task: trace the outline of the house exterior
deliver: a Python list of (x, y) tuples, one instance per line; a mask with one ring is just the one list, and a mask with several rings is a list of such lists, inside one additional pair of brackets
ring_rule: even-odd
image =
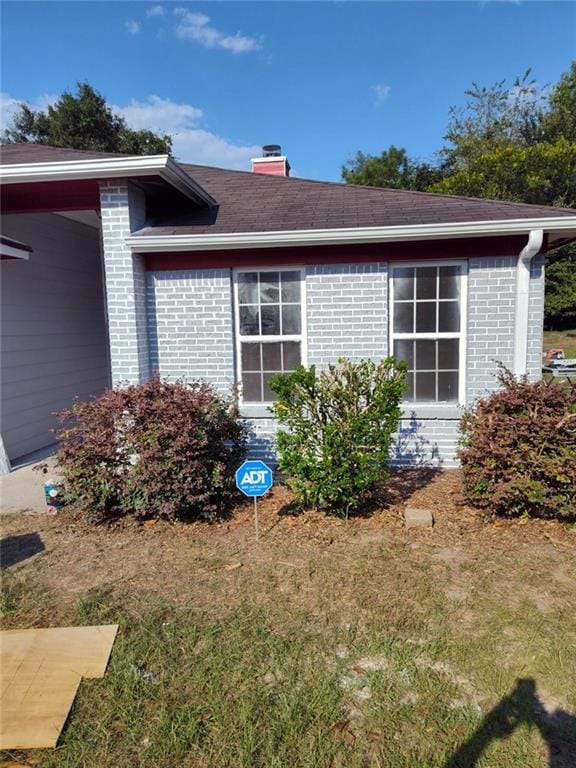
[(396, 463), (454, 467), (458, 421), (462, 408), (495, 387), (495, 359), (533, 379), (540, 377), (544, 294), (544, 256), (548, 249), (576, 239), (576, 212), (572, 210), (303, 180), (289, 177), (289, 165), (276, 146), (266, 147), (265, 157), (254, 159), (250, 173), (178, 163), (166, 156), (130, 157), (26, 145), (7, 145), (1, 149), (2, 261), (2, 431), (5, 471), (22, 456), (53, 442), (54, 411), (68, 406), (73, 396), (87, 397), (124, 382), (143, 382), (156, 371), (165, 378), (204, 379), (226, 394), (237, 384), (242, 411), (254, 425), (253, 453), (273, 458), (275, 424), (268, 409), (272, 396), (267, 383), (276, 372), (292, 370), (300, 363), (322, 367), (342, 356), (354, 359), (392, 355), (408, 361), (408, 389), (393, 457)]

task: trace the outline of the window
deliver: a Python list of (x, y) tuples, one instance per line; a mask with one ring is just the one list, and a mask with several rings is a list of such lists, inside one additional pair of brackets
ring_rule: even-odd
[(237, 353), (243, 403), (263, 403), (275, 401), (276, 396), (269, 387), (269, 380), (278, 373), (293, 371), (303, 360), (303, 283), (301, 269), (277, 270), (241, 271), (235, 273)]
[(406, 400), (414, 402), (457, 402), (463, 400), (464, 336), (463, 332), (465, 296), (463, 265), (450, 264), (433, 266), (400, 266), (392, 268), (391, 295), (391, 342), (394, 357), (406, 362), (408, 367)]

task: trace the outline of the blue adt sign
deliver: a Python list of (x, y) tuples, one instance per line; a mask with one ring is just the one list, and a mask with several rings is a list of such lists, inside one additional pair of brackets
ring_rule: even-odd
[(250, 497), (256, 497), (261, 496), (271, 488), (273, 483), (272, 469), (263, 462), (258, 460), (244, 462), (236, 472), (236, 485), (244, 494)]

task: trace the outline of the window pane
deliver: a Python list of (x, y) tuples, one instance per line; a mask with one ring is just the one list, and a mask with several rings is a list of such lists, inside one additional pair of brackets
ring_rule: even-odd
[(411, 340), (396, 340), (394, 343), (394, 357), (398, 360), (406, 362), (408, 369), (413, 371), (414, 367), (414, 342)]
[(258, 306), (240, 306), (240, 335), (259, 335)]
[(239, 304), (256, 304), (258, 300), (257, 289), (258, 278), (257, 273), (241, 273), (238, 277), (238, 296)]
[(300, 311), (300, 305), (284, 305), (282, 308), (282, 334), (286, 335), (289, 334), (298, 334), (301, 332)]
[(459, 279), (460, 271), (458, 267), (453, 266), (449, 267), (440, 267), (439, 292), (439, 298), (458, 298), (459, 294)]
[(263, 376), (263, 398), (264, 402), (273, 402), (277, 400), (278, 396), (270, 389), (269, 384), (270, 379), (279, 374), (277, 373), (265, 373)]
[(404, 399), (409, 400), (414, 400), (414, 373), (407, 373), (406, 384), (407, 388), (404, 395)]
[(296, 271), (281, 272), (281, 294), (282, 302), (300, 302), (300, 272)]
[(257, 402), (262, 402), (261, 379), (261, 374), (257, 373), (243, 373), (242, 377), (243, 391), (243, 397), (244, 401)]
[(394, 296), (395, 300), (409, 300), (414, 298), (414, 268), (398, 268), (393, 270), (394, 290)]
[(416, 370), (436, 370), (436, 342), (433, 340), (420, 340), (415, 342), (416, 348), (416, 353), (415, 366)]
[(261, 303), (275, 303), (279, 302), (279, 272), (260, 272), (260, 297)]
[(436, 332), (436, 308), (437, 304), (434, 302), (424, 302), (416, 304), (416, 332)]
[(438, 341), (438, 369), (449, 369), (458, 370), (459, 366), (459, 339), (442, 339)]
[(416, 299), (436, 299), (436, 279), (437, 271), (435, 267), (416, 268)]
[(283, 352), (283, 371), (289, 371), (294, 370), (301, 362), (300, 342), (282, 342)]
[(438, 401), (456, 401), (458, 398), (458, 372), (438, 372)]
[(261, 315), (262, 335), (280, 335), (280, 309), (279, 305), (263, 305), (261, 308)]
[(241, 348), (242, 371), (260, 371), (261, 369), (260, 349), (261, 345), (258, 343), (242, 343)]
[(439, 305), (439, 332), (458, 332), (460, 329), (460, 314), (458, 301), (441, 302)]
[(411, 333), (414, 331), (413, 324), (413, 303), (394, 303), (394, 331), (398, 333)]
[(275, 371), (277, 372), (282, 370), (281, 361), (281, 342), (274, 342), (272, 343), (264, 343), (262, 346), (262, 356), (263, 362), (262, 369), (265, 371)]
[(436, 373), (417, 373), (415, 375), (415, 401), (435, 401), (436, 397), (435, 386)]

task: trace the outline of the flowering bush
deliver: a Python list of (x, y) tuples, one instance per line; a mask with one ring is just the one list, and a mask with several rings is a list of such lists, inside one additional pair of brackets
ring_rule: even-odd
[(234, 491), (233, 472), (245, 454), (246, 429), (234, 406), (205, 383), (165, 382), (156, 377), (145, 383), (108, 391), (90, 402), (75, 402), (71, 409), (59, 414), (64, 426), (56, 432), (59, 443), (58, 461), (62, 472), (68, 500), (83, 507), (90, 518), (97, 520), (118, 514), (175, 518), (197, 518), (210, 519), (223, 512), (231, 501)]
[(565, 518), (576, 515), (576, 395), (570, 393), (569, 388), (556, 382), (547, 386), (545, 382), (530, 383), (524, 378), (518, 379), (502, 367), (498, 376), (502, 389), (477, 402), (462, 418), (459, 457), (463, 467), (465, 496), (470, 503), (492, 515), (525, 515)]
[(361, 505), (377, 482), (385, 480), (389, 475), (388, 460), (391, 443), (401, 415), (399, 404), (405, 385), (404, 366), (389, 358), (378, 363), (366, 359), (356, 363), (343, 359), (318, 374), (314, 366), (307, 369), (302, 366), (292, 373), (276, 376), (269, 385), (279, 398), (273, 407), (274, 414), (287, 429), (279, 431), (277, 441), (280, 469), (285, 473), (298, 501), (303, 505), (321, 508), (344, 517)]

